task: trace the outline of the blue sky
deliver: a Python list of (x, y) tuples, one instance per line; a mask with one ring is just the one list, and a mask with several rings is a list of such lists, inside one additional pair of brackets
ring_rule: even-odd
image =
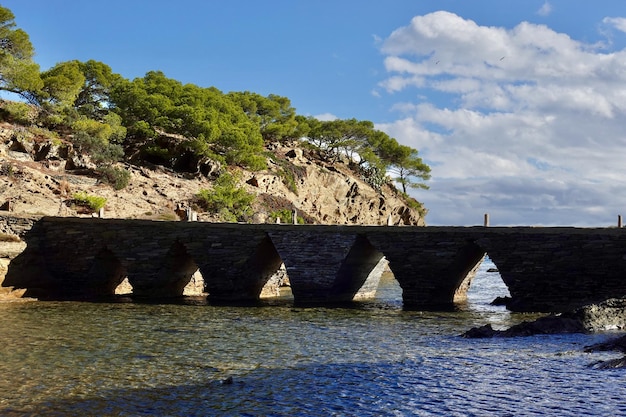
[(287, 96), (301, 115), (369, 120), (401, 142), (416, 148), (433, 169), (430, 189), (411, 192), (431, 210), (426, 219), (429, 225), (481, 225), (484, 213), (490, 213), (492, 225), (557, 225), (606, 226), (616, 224), (618, 214), (626, 214), (626, 128), (626, 2), (611, 0), (448, 1), (444, 0), (334, 1), (164, 1), (0, 0), (1, 5), (14, 11), (17, 25), (29, 34), (42, 70), (69, 59), (102, 61), (127, 78), (141, 77), (149, 70), (161, 70), (170, 78), (207, 87), (212, 85), (223, 91), (249, 91)]

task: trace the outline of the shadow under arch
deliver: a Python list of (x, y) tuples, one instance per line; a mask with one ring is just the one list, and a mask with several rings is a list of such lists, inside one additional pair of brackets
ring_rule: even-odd
[(87, 277), (89, 277), (88, 285), (86, 285), (82, 288), (81, 295), (87, 297), (93, 298), (102, 297), (106, 297), (115, 295), (115, 290), (127, 275), (126, 269), (118, 258), (109, 248), (105, 246), (95, 255), (94, 260), (87, 273)]
[(179, 240), (174, 241), (165, 255), (153, 279), (149, 281), (136, 279), (131, 275), (128, 276), (129, 283), (133, 286), (133, 297), (164, 298), (182, 297), (184, 289), (191, 280), (195, 272), (198, 271), (198, 266), (185, 247)]
[(364, 235), (357, 235), (355, 240), (343, 263), (341, 265), (337, 273), (337, 277), (331, 290), (338, 302), (344, 302), (359, 299), (372, 298), (379, 284), (380, 279), (387, 265), (387, 263), (382, 252), (378, 251)]

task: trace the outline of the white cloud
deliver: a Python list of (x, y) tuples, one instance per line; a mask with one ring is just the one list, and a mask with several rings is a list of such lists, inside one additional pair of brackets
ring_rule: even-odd
[(603, 19), (603, 23), (608, 24), (612, 26), (621, 31), (626, 33), (626, 18), (620, 17), (613, 18), (609, 17), (607, 17)]
[[(413, 18), (408, 26), (399, 28), (383, 41), (381, 48), (388, 76), (379, 86), (392, 95), (409, 90), (420, 101), (398, 103), (394, 108), (403, 114), (398, 121), (377, 126), (401, 142), (417, 148), (423, 158), (432, 168), (431, 190), (416, 192), (415, 196), (430, 209), (428, 224), (474, 224), (481, 221), (483, 212), (492, 212), (492, 224), (598, 225), (611, 224), (626, 202), (626, 165), (622, 162), (626, 147), (626, 131), (622, 128), (626, 114), (626, 50), (607, 52), (541, 25), (523, 22), (511, 29), (482, 26), (449, 12), (437, 12)], [(605, 23), (626, 27), (626, 19), (606, 18)]]
[(537, 12), (537, 14), (544, 17), (550, 15), (553, 10), (552, 5), (547, 1), (546, 1)]
[(314, 115), (313, 117), (321, 121), (332, 121), (337, 119), (339, 118), (335, 115), (330, 113), (322, 113), (324, 114)]

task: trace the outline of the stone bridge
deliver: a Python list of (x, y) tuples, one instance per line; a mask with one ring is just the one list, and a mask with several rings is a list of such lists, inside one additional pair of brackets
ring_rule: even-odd
[(269, 277), (284, 263), (290, 280), (295, 303), (300, 305), (350, 301), (372, 274), (380, 273), (381, 260), (385, 259), (402, 289), (404, 308), (419, 309), (447, 309), (464, 298), (474, 272), (486, 253), (494, 263), (513, 298), (508, 308), (519, 311), (562, 311), (609, 298), (626, 296), (626, 230), (621, 228), (519, 227), (430, 227), (237, 224), (45, 217), (23, 230), (21, 234), (28, 247), (11, 262), (3, 285), (27, 289), (26, 295), (50, 299), (88, 298), (112, 295), (116, 287), (126, 276), (132, 285), (134, 297), (178, 297), (198, 268), (204, 279), (209, 301), (236, 302), (256, 300)]

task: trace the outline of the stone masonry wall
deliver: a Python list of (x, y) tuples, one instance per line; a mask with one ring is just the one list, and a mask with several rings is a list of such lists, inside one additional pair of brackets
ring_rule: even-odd
[(44, 298), (83, 297), (112, 294), (116, 285), (127, 275), (137, 296), (154, 297), (179, 296), (195, 270), (200, 269), (212, 299), (233, 301), (256, 299), (268, 278), (284, 261), (296, 302), (332, 302), (350, 300), (384, 256), (402, 289), (405, 306), (432, 309), (450, 305), (467, 286), (469, 276), (486, 252), (496, 265), (512, 296), (511, 309), (522, 311), (562, 311), (605, 299), (626, 297), (626, 229), (529, 228), (352, 226), (251, 224), (223, 224), (196, 222), (162, 222), (139, 220), (61, 218), (44, 218), (29, 227), (26, 223), (0, 216), (0, 228), (20, 229), (28, 248), (11, 261), (4, 285), (27, 289), (27, 294)]

